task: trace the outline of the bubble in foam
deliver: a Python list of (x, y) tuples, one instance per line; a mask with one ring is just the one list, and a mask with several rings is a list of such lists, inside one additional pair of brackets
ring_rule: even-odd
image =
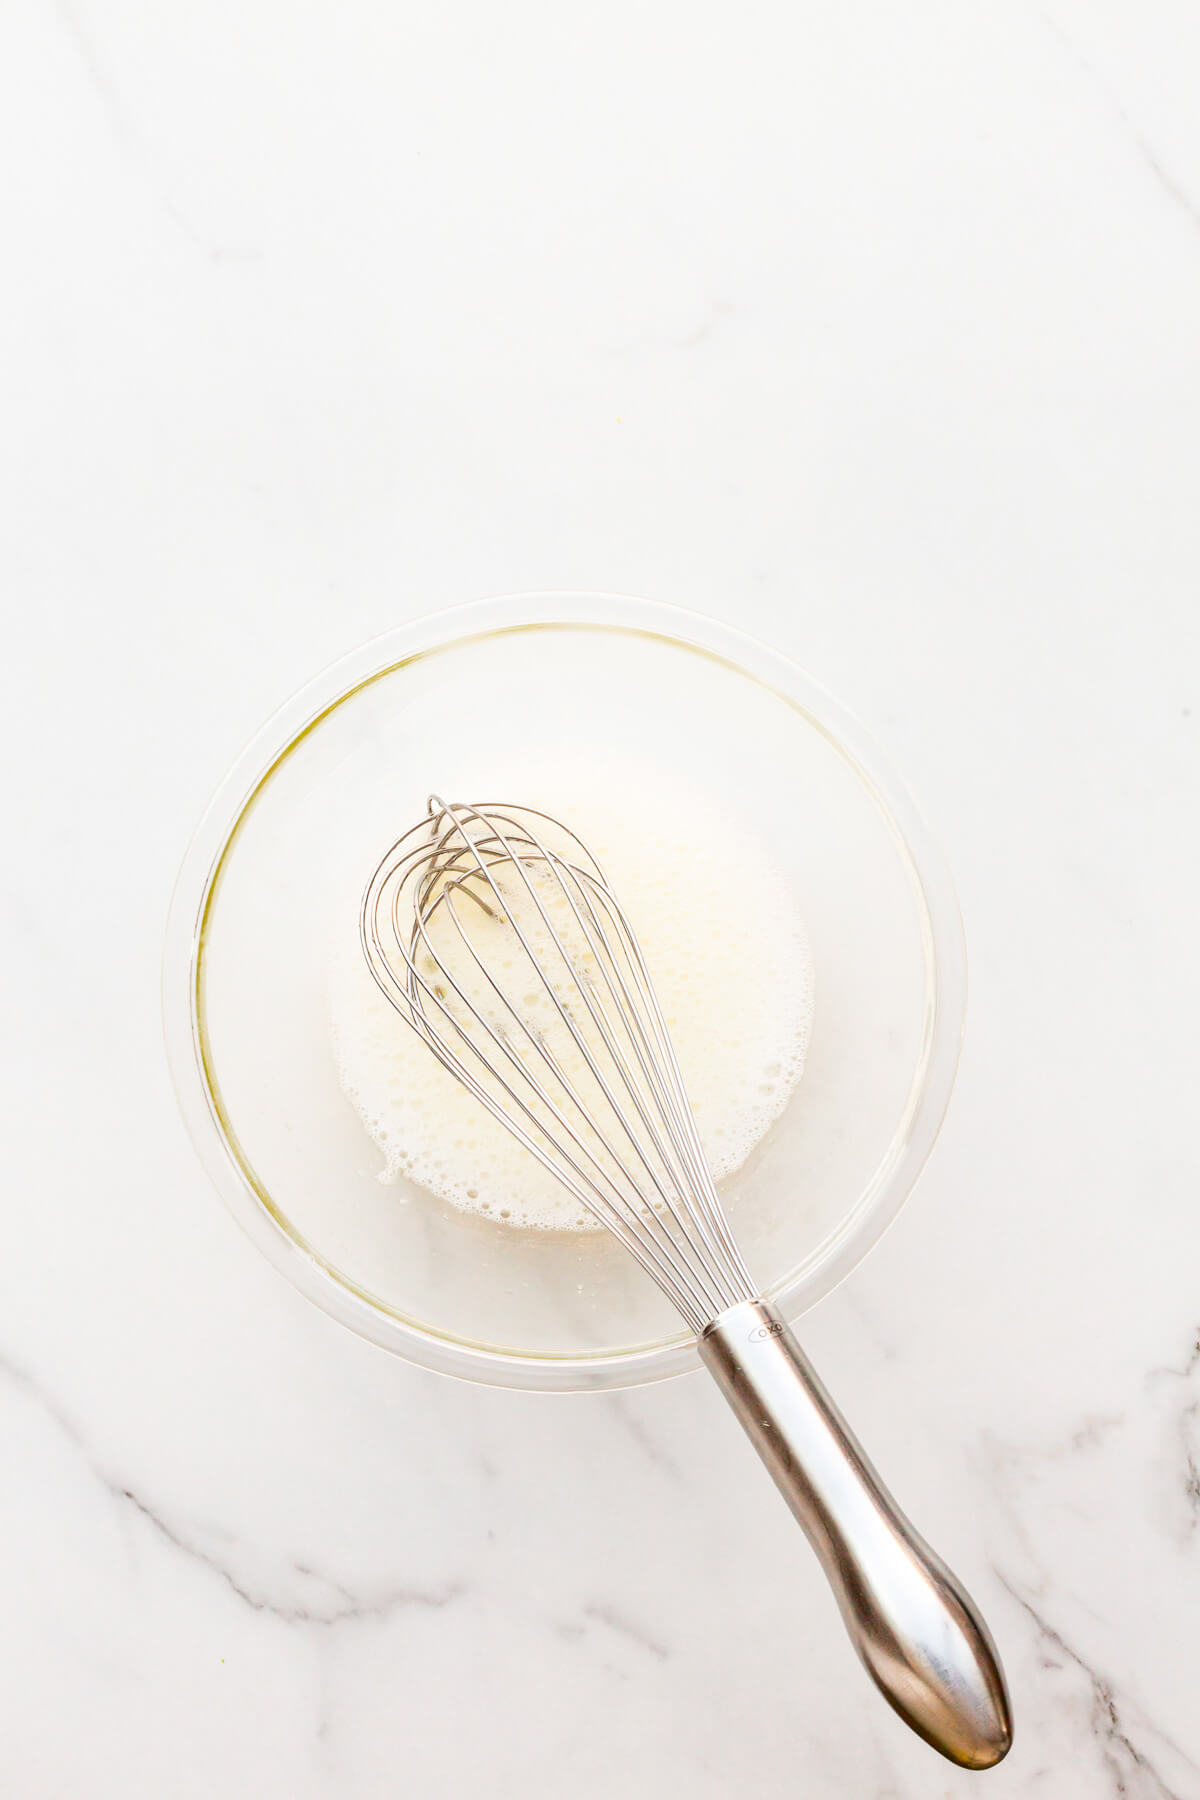
[[(573, 771), (563, 793), (545, 797), (546, 810), (558, 813), (594, 848), (637, 931), (675, 1046), (702, 1142), (717, 1180), (738, 1169), (784, 1109), (803, 1071), (812, 1014), (812, 969), (807, 937), (793, 892), (762, 841), (736, 815), (682, 785), (611, 779), (608, 785)], [(332, 1041), (342, 1087), (384, 1159), (380, 1179), (431, 1191), (457, 1208), (486, 1216), (496, 1227), (583, 1232), (603, 1229), (568, 1192), (446, 1071), (392, 1008), (381, 1003), (357, 945), (357, 892), (349, 894), (331, 961)], [(672, 817), (669, 840), (660, 831), (665, 807)]]

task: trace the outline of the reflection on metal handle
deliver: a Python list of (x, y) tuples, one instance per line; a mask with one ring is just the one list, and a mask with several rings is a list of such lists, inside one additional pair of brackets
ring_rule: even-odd
[(701, 1335), (698, 1349), (819, 1556), (859, 1656), (884, 1696), (906, 1722), (935, 1748), (963, 1767), (982, 1770), (999, 1762), (1011, 1745), (1012, 1725), (1004, 1677), (986, 1626), (957, 1580), (908, 1523), (877, 1476), (781, 1317), (766, 1302), (747, 1300), (720, 1314)]

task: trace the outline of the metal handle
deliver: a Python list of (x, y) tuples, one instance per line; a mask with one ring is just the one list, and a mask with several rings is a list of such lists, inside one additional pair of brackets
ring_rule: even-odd
[(991, 1767), (1004, 1757), (1012, 1740), (1011, 1714), (1003, 1673), (987, 1628), (960, 1584), (904, 1517), (876, 1474), (782, 1318), (764, 1301), (746, 1301), (726, 1310), (710, 1323), (699, 1340), (700, 1353), (815, 1549), (830, 1582), (857, 1653), (885, 1698), (919, 1735), (954, 1762), (973, 1770)]

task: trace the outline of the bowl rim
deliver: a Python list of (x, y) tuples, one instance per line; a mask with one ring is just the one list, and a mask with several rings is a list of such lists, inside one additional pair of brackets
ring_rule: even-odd
[(278, 708), (245, 746), (212, 797), (187, 847), (170, 903), (163, 954), (162, 1009), (167, 1061), (180, 1110), (199, 1159), (233, 1216), (262, 1253), (308, 1300), (367, 1340), (424, 1367), (485, 1384), (543, 1391), (613, 1390), (667, 1378), (698, 1366), (694, 1337), (685, 1330), (657, 1343), (597, 1353), (521, 1353), (447, 1334), (388, 1310), (323, 1261), (254, 1182), (226, 1133), (204, 1064), (198, 983), (204, 923), (221, 866), (255, 797), (300, 737), (362, 686), (419, 658), (470, 639), (540, 627), (622, 629), (706, 654), (773, 691), (827, 736), (873, 793), (907, 863), (919, 909), (931, 991), (922, 1054), (904, 1117), (874, 1178), (836, 1229), (770, 1293), (773, 1303), (792, 1321), (831, 1293), (887, 1231), (913, 1187), (940, 1131), (957, 1070), (966, 1001), (965, 949), (960, 914), (948, 866), (910, 796), (858, 719), (780, 651), (724, 622), (677, 606), (621, 594), (547, 591), (497, 596), (435, 611), (373, 638), (325, 667)]

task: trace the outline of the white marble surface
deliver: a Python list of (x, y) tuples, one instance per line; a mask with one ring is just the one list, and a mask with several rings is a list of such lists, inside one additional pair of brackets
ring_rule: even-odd
[[(758, 1789), (822, 1800), (959, 1800), (976, 1789), (1024, 1800), (1196, 1800), (1200, 1793), (1200, 1217), (1197, 1171), (1197, 693), (1200, 544), (1200, 14), (1181, 0), (845, 7), (475, 4), (407, 7), (12, 0), (0, 13), (0, 585), (5, 596), (5, 1251), (0, 1276), (2, 1789), (15, 1800), (453, 1796), (720, 1799)], [(485, 592), (559, 586), (625, 588), (734, 618), (786, 649), (860, 712), (908, 775), (957, 870), (974, 981), (966, 1055), (948, 1126), (917, 1195), (871, 1260), (806, 1322), (805, 1338), (895, 1487), (984, 1603), (1015, 1692), (1017, 1747), (995, 1774), (960, 1774), (902, 1731), (860, 1674), (805, 1546), (701, 1377), (618, 1398), (555, 1400), (456, 1386), (387, 1359), (309, 1308), (255, 1255), (207, 1187), (177, 1121), (160, 1051), (156, 969), (168, 890), (193, 821), (244, 737), (333, 654), (420, 611)]]

